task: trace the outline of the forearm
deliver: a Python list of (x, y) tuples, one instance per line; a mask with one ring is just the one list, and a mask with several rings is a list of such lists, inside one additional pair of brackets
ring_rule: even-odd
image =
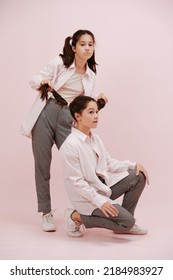
[(33, 76), (29, 83), (32, 88), (36, 90), (40, 87), (40, 85), (46, 81), (48, 82), (53, 80), (57, 67), (56, 63), (57, 65), (56, 59), (52, 59), (49, 63), (47, 63), (43, 69), (37, 74)]

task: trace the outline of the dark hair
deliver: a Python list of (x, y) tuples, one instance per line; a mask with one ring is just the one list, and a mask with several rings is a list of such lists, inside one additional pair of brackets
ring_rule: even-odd
[[(72, 46), (75, 47), (81, 36), (87, 34), (91, 36), (93, 40), (94, 44), (95, 42), (95, 38), (92, 32), (88, 30), (79, 30), (75, 32), (72, 37), (70, 36), (69, 36), (65, 39), (65, 43), (63, 49), (63, 54), (58, 55), (62, 58), (64, 64), (67, 68), (72, 64), (74, 60), (75, 54), (72, 48)], [(90, 69), (95, 73), (96, 73), (96, 66), (97, 64), (95, 60), (95, 52), (93, 52), (93, 54), (91, 58), (89, 58), (87, 62)], [(71, 40), (71, 45), (70, 43)]]
[(93, 102), (97, 103), (95, 99), (89, 96), (81, 95), (77, 96), (69, 105), (69, 108), (72, 116), (76, 121), (75, 114), (76, 113), (80, 113), (78, 114), (82, 113), (82, 112), (87, 106), (90, 101), (95, 101)]

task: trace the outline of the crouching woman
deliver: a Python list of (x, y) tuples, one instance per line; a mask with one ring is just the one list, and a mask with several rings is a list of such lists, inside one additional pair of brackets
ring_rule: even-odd
[[(147, 181), (149, 183), (148, 175), (146, 170), (141, 163), (131, 162), (129, 160), (121, 161), (112, 158), (106, 150), (100, 137), (92, 132), (92, 129), (96, 128), (98, 123), (98, 104), (92, 97), (86, 96), (77, 96), (71, 103), (69, 107), (72, 115), (75, 121), (72, 131), (60, 148), (61, 157), (62, 155), (65, 184), (69, 198), (74, 209), (66, 209), (65, 214), (67, 235), (73, 237), (79, 237), (83, 235), (81, 228), (82, 223), (87, 228), (104, 228), (112, 231), (116, 233), (141, 234), (146, 234), (147, 230), (139, 227), (135, 223), (134, 212), (139, 199)], [(121, 206), (114, 200), (123, 195), (122, 204)]]

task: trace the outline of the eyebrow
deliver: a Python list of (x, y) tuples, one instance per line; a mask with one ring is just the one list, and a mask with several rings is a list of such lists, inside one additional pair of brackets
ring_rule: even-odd
[(97, 108), (91, 107), (89, 107), (88, 110), (95, 110)]
[(95, 43), (92, 41), (87, 42), (85, 41), (78, 41), (81, 43)]

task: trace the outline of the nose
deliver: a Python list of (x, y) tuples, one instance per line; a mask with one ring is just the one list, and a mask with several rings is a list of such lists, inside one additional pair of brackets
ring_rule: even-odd
[(98, 113), (96, 112), (94, 118), (95, 116), (96, 121), (98, 118)]
[(88, 50), (90, 49), (90, 46), (88, 45), (86, 45), (85, 49)]

